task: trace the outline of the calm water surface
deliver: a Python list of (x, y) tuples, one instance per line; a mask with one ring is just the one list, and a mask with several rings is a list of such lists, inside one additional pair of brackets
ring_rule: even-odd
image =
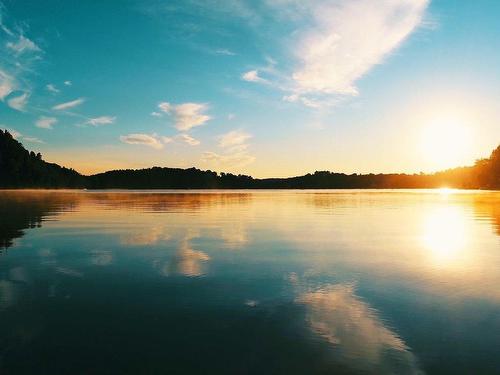
[(0, 374), (88, 374), (92, 373), (143, 374), (221, 373), (240, 374), (500, 374), (500, 193), (486, 192), (416, 191), (363, 191), (90, 192), (0, 191)]

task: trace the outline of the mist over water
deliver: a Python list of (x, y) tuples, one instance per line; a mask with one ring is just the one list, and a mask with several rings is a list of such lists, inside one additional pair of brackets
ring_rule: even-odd
[(500, 193), (438, 190), (362, 191), (154, 191), (150, 192), (0, 191), (0, 372), (8, 374), (33, 373), (218, 373), (461, 374), (498, 372), (500, 336)]

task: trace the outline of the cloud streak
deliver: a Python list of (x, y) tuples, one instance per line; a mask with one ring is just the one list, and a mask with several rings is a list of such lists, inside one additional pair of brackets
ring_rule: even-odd
[(54, 84), (47, 84), (46, 87), (47, 90), (53, 93), (58, 93), (60, 92), (59, 88), (58, 90)]
[(260, 76), (258, 70), (251, 70), (242, 74), (241, 79), (248, 82), (263, 83), (268, 83), (269, 81), (265, 79)]
[(15, 83), (13, 77), (12, 77), (6, 73), (4, 71), (0, 70), (0, 101), (4, 101), (7, 96), (14, 91), (15, 87)]
[[(283, 97), (284, 101), (298, 103), (313, 108), (337, 105), (342, 99), (358, 95), (357, 82), (376, 66), (380, 64), (404, 42), (422, 24), (430, 0), (383, 0), (379, 1), (367, 0), (314, 0), (304, 4), (295, 0), (270, 0), (265, 2), (266, 8), (277, 20), (295, 29), (283, 47), (289, 50), (289, 67), (280, 71), (276, 69), (276, 61), (268, 59), (269, 65), (242, 73), (241, 79), (248, 82), (266, 84), (286, 93)], [(259, 74), (263, 71), (267, 73), (266, 79)]]
[(41, 50), (33, 41), (27, 38), (23, 35), (20, 35), (18, 41), (16, 42), (8, 42), (6, 43), (6, 47), (14, 51), (15, 53), (20, 54), (26, 52), (40, 52)]
[(53, 129), (53, 125), (57, 123), (57, 119), (54, 117), (52, 117), (40, 116), (36, 122), (35, 121), (35, 126), (39, 128), (46, 129)]
[(226, 147), (231, 147), (244, 144), (244, 143), (252, 137), (251, 135), (247, 133), (240, 130), (234, 130), (219, 136), (219, 147), (225, 148)]
[(10, 98), (7, 102), (8, 106), (14, 109), (19, 111), (23, 111), (25, 106), (27, 103), (29, 97), (29, 93), (24, 93), (20, 95), (15, 97)]
[[(25, 136), (19, 132), (14, 129), (10, 128), (5, 128), (12, 136), (14, 139), (19, 140), (20, 140), (32, 143), (45, 143), (44, 141), (39, 139), (39, 138), (29, 136)], [(1, 128), (3, 126), (1, 125), (0, 125)]]
[(196, 146), (200, 144), (201, 142), (187, 134), (180, 134), (176, 137), (180, 140), (185, 143), (186, 143), (191, 146)]
[(175, 123), (175, 128), (180, 131), (185, 132), (190, 130), (195, 127), (203, 125), (211, 119), (211, 117), (205, 113), (208, 109), (208, 105), (205, 103), (192, 103), (192, 102), (175, 105), (168, 102), (163, 102), (158, 105), (159, 110), (172, 116), (173, 116)]
[(76, 107), (80, 105), (85, 102), (85, 99), (84, 98), (80, 98), (75, 100), (59, 104), (52, 107), (53, 110), (64, 110)]
[(228, 49), (217, 49), (216, 51), (215, 49), (215, 54), (219, 55), (228, 56), (235, 56), (236, 54), (236, 53)]
[(255, 157), (248, 152), (248, 146), (247, 141), (253, 136), (241, 130), (234, 130), (218, 136), (218, 145), (222, 152), (216, 152), (208, 151), (202, 154), (202, 161), (208, 163), (212, 163), (221, 168), (240, 168), (255, 162)]
[(364, 75), (376, 65), (381, 63), (388, 54), (396, 49), (418, 26), (422, 20), (424, 12), (428, 4), (428, 0), (386, 0), (378, 3), (370, 0), (345, 1), (322, 3), (312, 10), (312, 17), (314, 21), (314, 26), (300, 32), (296, 56), (299, 61), (298, 67), (293, 73), (292, 77), (299, 92), (316, 92), (329, 94), (334, 93), (348, 95), (356, 95), (358, 91), (355, 85), (356, 81)]
[(168, 143), (170, 142), (169, 138), (165, 137), (161, 137), (154, 133), (150, 135), (143, 133), (131, 133), (133, 134), (124, 135), (119, 137), (120, 141), (127, 144), (138, 145), (142, 145), (150, 147), (158, 150), (163, 149), (164, 143)]
[(104, 125), (113, 124), (116, 120), (116, 116), (99, 116), (101, 117), (92, 118), (87, 121), (87, 124), (94, 126), (100, 126)]

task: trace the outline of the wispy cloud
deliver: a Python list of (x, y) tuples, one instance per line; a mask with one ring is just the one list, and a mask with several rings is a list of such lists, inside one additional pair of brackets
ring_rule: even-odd
[(42, 144), (45, 143), (45, 142), (38, 138), (34, 137), (25, 137), (27, 136), (23, 137), (23, 140), (27, 142), (34, 143), (38, 143)]
[(0, 101), (4, 101), (7, 96), (14, 91), (15, 87), (15, 83), (13, 77), (12, 77), (6, 73), (4, 71), (0, 70)]
[(11, 128), (7, 128), (0, 124), (0, 128), (4, 127), (12, 136), (15, 139), (20, 141), (24, 141), (32, 143), (45, 143), (44, 141), (38, 138), (29, 136), (25, 136), (16, 130)]
[(73, 85), (72, 84), (72, 82), (68, 80), (66, 80), (65, 82), (64, 80), (64, 85), (69, 86)]
[(221, 154), (209, 151), (203, 153), (202, 157), (202, 161), (207, 162), (212, 162), (216, 164), (220, 168), (241, 168), (250, 164), (255, 161), (255, 157), (251, 155), (247, 154), (240, 153), (228, 154)]
[(41, 60), (42, 49), (26, 36), (26, 32), (30, 28), (24, 23), (13, 22), (15, 26), (9, 27), (6, 22), (5, 15), (5, 8), (0, 0), (0, 43), (2, 44), (0, 48), (1, 53), (0, 64), (0, 100), (5, 102), (9, 107), (23, 112), (31, 94), (32, 86), (28, 76), (29, 73), (34, 73), (34, 65)]
[(160, 138), (163, 143), (166, 144), (173, 142), (173, 138), (164, 136), (161, 136)]
[(163, 148), (165, 143), (171, 142), (171, 139), (167, 137), (161, 137), (156, 134), (133, 133), (126, 135), (120, 136), (120, 141), (124, 143), (136, 145), (142, 145), (150, 147), (158, 150)]
[(234, 130), (219, 136), (219, 147), (225, 148), (243, 144), (253, 136), (241, 130)]
[(6, 43), (6, 47), (10, 49), (19, 54), (22, 53), (31, 51), (34, 52), (38, 52), (42, 50), (31, 40), (23, 35), (20, 35), (17, 42), (8, 42)]
[(219, 55), (230, 56), (235, 56), (236, 54), (236, 53), (228, 49), (217, 49), (216, 51), (215, 49), (215, 54)]
[(99, 116), (101, 117), (92, 118), (87, 121), (88, 124), (94, 126), (98, 126), (112, 124), (115, 122), (116, 118), (116, 116)]
[(196, 146), (200, 144), (201, 142), (187, 134), (180, 134), (175, 138), (177, 138), (183, 142), (184, 142), (190, 145), (191, 146)]
[(53, 125), (57, 123), (58, 120), (54, 117), (52, 117), (40, 116), (35, 123), (35, 126), (39, 128), (46, 129), (53, 129)]
[(421, 23), (424, 12), (428, 4), (428, 0), (396, 0), (380, 2), (369, 0), (343, 0), (332, 2), (320, 2), (313, 6), (311, 13), (314, 25), (298, 32), (298, 48), (294, 51), (299, 63), (292, 77), (296, 85), (296, 90), (305, 93), (316, 93), (356, 95), (358, 91), (355, 82), (376, 65), (381, 63), (387, 55), (398, 47), (417, 27)]
[(248, 152), (248, 146), (247, 141), (252, 138), (252, 135), (241, 130), (234, 130), (218, 136), (218, 145), (222, 152), (214, 152), (210, 151), (206, 152), (202, 155), (202, 161), (214, 163), (217, 167), (224, 168), (240, 168), (249, 164), (255, 161), (255, 157)]
[(58, 93), (60, 92), (59, 88), (58, 90), (54, 84), (47, 84), (46, 87), (47, 90), (53, 93)]
[[(288, 48), (291, 57), (288, 70), (277, 70), (275, 61), (268, 58), (268, 65), (243, 73), (241, 79), (248, 82), (266, 84), (284, 92), (283, 101), (296, 102), (312, 108), (319, 108), (338, 104), (341, 100), (358, 94), (357, 81), (375, 67), (380, 64), (406, 40), (420, 26), (425, 24), (424, 20), (425, 12), (430, 0), (386, 0), (378, 2), (371, 0), (317, 0), (306, 3), (293, 0), (270, 0), (264, 2), (264, 7), (272, 17), (290, 25), (295, 30), (283, 47)], [(267, 74), (262, 77), (262, 72)]]
[(174, 119), (176, 129), (183, 132), (188, 131), (193, 128), (204, 124), (212, 118), (205, 113), (208, 109), (208, 105), (205, 103), (186, 103), (175, 105), (168, 102), (163, 102), (158, 105), (158, 108), (163, 112), (172, 115)]
[(27, 103), (29, 97), (29, 93), (24, 93), (20, 95), (15, 97), (10, 98), (7, 102), (8, 106), (19, 111), (23, 111), (25, 106)]
[(248, 82), (267, 83), (268, 83), (268, 80), (264, 79), (265, 78), (260, 77), (258, 70), (251, 70), (242, 74), (241, 79)]
[(68, 109), (73, 108), (82, 104), (85, 100), (84, 98), (80, 98), (75, 100), (59, 104), (52, 107), (53, 110), (64, 110)]
[(6, 130), (11, 134), (13, 138), (17, 140), (21, 138), (22, 136), (22, 134), (18, 131), (14, 129), (5, 127), (4, 125), (0, 125), (0, 128), (4, 128)]

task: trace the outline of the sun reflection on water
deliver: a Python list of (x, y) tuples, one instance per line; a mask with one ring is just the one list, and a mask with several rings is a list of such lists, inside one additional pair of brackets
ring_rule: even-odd
[(426, 249), (429, 250), (433, 262), (440, 266), (446, 266), (463, 262), (464, 258), (464, 253), (469, 239), (466, 215), (463, 208), (455, 206), (444, 206), (433, 209), (424, 219), (423, 242)]

